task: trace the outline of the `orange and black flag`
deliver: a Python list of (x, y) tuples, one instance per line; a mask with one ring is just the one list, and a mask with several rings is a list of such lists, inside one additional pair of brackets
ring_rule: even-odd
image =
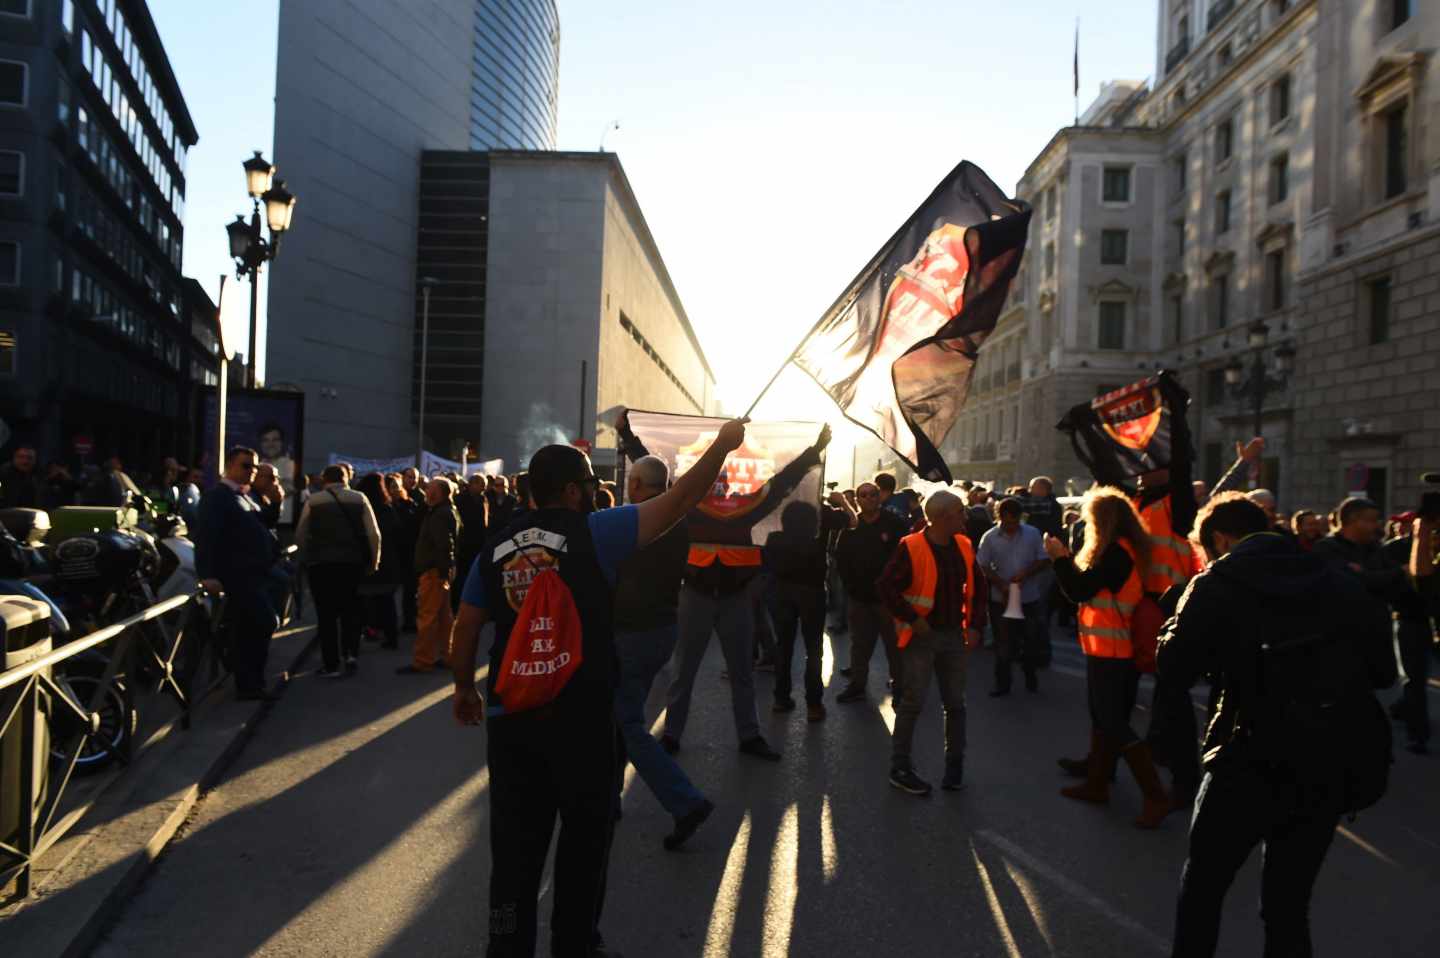
[(791, 360), (830, 394), (847, 419), (873, 432), (924, 478), (949, 482), (951, 475), (938, 449), (958, 419), (967, 396), (978, 350), (993, 330), (1022, 259), (1032, 210), (1025, 202), (1007, 197), (977, 166), (964, 161), (946, 177), (833, 304), (799, 346)]
[(1110, 485), (1130, 485), (1140, 475), (1162, 469), (1170, 469), (1182, 458), (1187, 466), (1192, 456), (1185, 416), (1190, 396), (1168, 370), (1141, 381), (1072, 407), (1056, 427), (1069, 435), (1076, 454), (1099, 483)]

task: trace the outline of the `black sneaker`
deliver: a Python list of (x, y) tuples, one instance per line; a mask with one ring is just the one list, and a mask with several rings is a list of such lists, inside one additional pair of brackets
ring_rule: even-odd
[(866, 690), (862, 687), (857, 687), (852, 685), (847, 687), (836, 696), (836, 701), (840, 703), (851, 703), (865, 700), (866, 696)]
[(992, 690), (987, 694), (992, 698), (1004, 697), (1010, 695), (1010, 688), (997, 688)]
[(963, 761), (947, 761), (946, 769), (942, 781), (942, 789), (948, 791), (958, 791), (964, 788), (964, 772)]
[(847, 666), (848, 667), (843, 667), (838, 670), (841, 675), (847, 678), (851, 677), (852, 673), (852, 668)]
[(786, 698), (782, 699), (777, 699), (772, 707), (772, 711), (776, 713), (787, 713), (793, 711), (796, 707), (796, 701), (792, 698)]
[(662, 734), (658, 741), (663, 750), (668, 754), (673, 756), (679, 752), (681, 748), (679, 740), (667, 734)]
[(916, 796), (928, 796), (932, 790), (932, 786), (916, 775), (912, 769), (907, 767), (893, 768), (889, 778), (891, 786)]
[(330, 669), (322, 668), (317, 674), (320, 679), (334, 679), (343, 678), (345, 674), (340, 667)]
[(346, 657), (344, 663), (344, 669), (347, 674), (355, 674), (358, 670), (358, 656), (351, 655)]
[(781, 754), (770, 746), (763, 737), (758, 735), (741, 743), (738, 750), (743, 754), (773, 762), (778, 762), (781, 758)]
[(668, 851), (678, 850), (699, 828), (715, 809), (714, 804), (707, 800), (702, 800), (701, 804), (690, 812), (675, 819), (675, 825), (673, 831), (663, 839), (663, 847)]

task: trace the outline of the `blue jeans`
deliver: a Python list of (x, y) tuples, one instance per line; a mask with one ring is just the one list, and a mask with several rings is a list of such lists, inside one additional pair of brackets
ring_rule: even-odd
[(645, 720), (644, 707), (655, 677), (671, 657), (677, 641), (677, 626), (672, 624), (645, 631), (616, 633), (615, 640), (620, 665), (619, 682), (615, 699), (615, 710), (628, 760), (634, 765), (638, 774), (669, 814), (680, 817), (695, 809), (705, 799), (674, 760), (664, 750), (650, 733)]
[(738, 742), (744, 742), (761, 734), (756, 708), (753, 663), (756, 597), (747, 589), (720, 597), (710, 596), (688, 585), (682, 588), (679, 603), (679, 639), (674, 658), (675, 674), (669, 690), (664, 733), (679, 741), (686, 725), (695, 680), (712, 634), (717, 635), (730, 680), (733, 713)]

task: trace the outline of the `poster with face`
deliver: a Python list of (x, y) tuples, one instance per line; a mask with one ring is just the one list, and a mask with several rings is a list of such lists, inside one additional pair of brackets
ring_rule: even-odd
[[(298, 518), (299, 467), (303, 459), (302, 435), (304, 416), (304, 393), (275, 390), (232, 390), (228, 394), (225, 448), (241, 445), (257, 449), (260, 463), (272, 466), (286, 495), (280, 513), (281, 524), (293, 524)], [(215, 448), (218, 419), (215, 390), (211, 389), (204, 396), (201, 449), (208, 451)]]

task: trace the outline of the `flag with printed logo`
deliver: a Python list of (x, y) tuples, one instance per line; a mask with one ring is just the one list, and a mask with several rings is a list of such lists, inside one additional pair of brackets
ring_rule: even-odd
[(1188, 432), (1184, 430), (1184, 415), (1189, 402), (1189, 394), (1168, 370), (1072, 407), (1056, 428), (1069, 435), (1075, 452), (1100, 484), (1127, 485), (1144, 473), (1170, 468), (1179, 456), (1189, 459)]

